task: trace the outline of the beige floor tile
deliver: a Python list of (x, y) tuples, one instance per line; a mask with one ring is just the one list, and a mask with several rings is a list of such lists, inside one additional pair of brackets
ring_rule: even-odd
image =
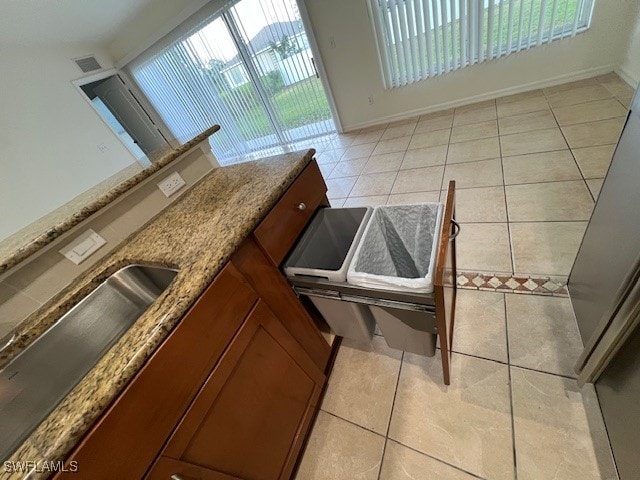
[(395, 152), (387, 154), (370, 156), (368, 162), (363, 169), (362, 174), (368, 174), (385, 172), (396, 171), (400, 168), (404, 156), (404, 152)]
[(336, 208), (342, 208), (346, 200), (346, 198), (334, 198), (329, 201), (331, 207)]
[(553, 128), (557, 127), (557, 123), (553, 115), (549, 109), (539, 111), (499, 118), (500, 135), (505, 135)]
[(627, 110), (619, 101), (613, 98), (601, 100), (569, 106), (555, 108), (554, 113), (559, 125), (570, 125), (626, 116)]
[(469, 223), (461, 225), (461, 231), (457, 239), (457, 269), (463, 271), (501, 273), (512, 273), (511, 254), (508, 229), (506, 223)]
[(472, 124), (497, 119), (495, 101), (493, 100), (488, 101), (457, 108), (455, 110), (453, 126)]
[(347, 148), (337, 148), (339, 149), (327, 150), (314, 156), (319, 164), (334, 163), (339, 162)]
[(411, 150), (407, 150), (405, 154), (400, 168), (404, 170), (407, 169), (419, 168), (428, 166), (443, 165), (446, 163), (448, 145), (439, 145), (441, 146), (428, 147)]
[(330, 175), (333, 170), (337, 164), (337, 162), (332, 162), (334, 163), (328, 163), (320, 164), (318, 165), (320, 170), (322, 174), (325, 179), (329, 178)]
[(351, 197), (347, 198), (342, 207), (353, 207), (370, 206), (385, 205), (388, 199), (388, 195), (376, 195), (374, 196), (361, 196)]
[(350, 146), (353, 142), (357, 136), (357, 134), (351, 134), (347, 133), (345, 134), (337, 134), (335, 138), (331, 142), (326, 150), (329, 150), (337, 148), (344, 148)]
[(451, 386), (443, 386), (442, 379), (440, 355), (430, 358), (405, 353), (392, 416), (389, 438), (472, 473), (487, 478), (496, 479), (513, 479), (512, 436), (507, 366), (491, 361), (461, 355), (454, 353), (451, 359)]
[(451, 128), (453, 121), (453, 110), (445, 110), (447, 111), (437, 112), (421, 116), (413, 134)]
[(393, 185), (396, 178), (396, 172), (385, 172), (366, 175), (361, 175), (358, 179), (349, 195), (350, 197), (361, 196), (388, 195), (391, 191)]
[(416, 149), (441, 145), (447, 145), (449, 141), (451, 129), (444, 129), (442, 130), (437, 130), (421, 133), (414, 134), (409, 144), (408, 149)]
[(408, 125), (413, 124), (414, 128), (419, 120), (419, 116), (414, 116), (416, 117), (405, 118), (388, 123), (387, 128), (387, 129), (400, 126), (404, 126)]
[(594, 84), (592, 85), (586, 85), (564, 90), (548, 95), (547, 98), (550, 106), (554, 109), (560, 107), (572, 105), (609, 98), (612, 96), (610, 92), (600, 84)]
[(537, 222), (533, 223), (511, 223), (510, 227), (514, 260), (514, 269), (517, 274), (524, 274), (559, 275), (565, 276), (569, 274), (585, 230), (587, 222)]
[(456, 181), (456, 189), (489, 186), (498, 186), (503, 184), (502, 170), (500, 158), (495, 159), (457, 164), (446, 164), (443, 185), (447, 185), (450, 179)]
[(590, 191), (592, 194), (593, 198), (597, 200), (598, 197), (604, 181), (604, 179), (587, 179), (586, 182)]
[(456, 126), (452, 129), (450, 142), (455, 143), (465, 141), (494, 137), (498, 135), (497, 120), (490, 120), (489, 121), (466, 125), (462, 125)]
[(577, 148), (601, 145), (614, 144), (618, 141), (624, 122), (624, 118), (619, 118), (562, 127), (562, 130), (571, 148)]
[(453, 351), (504, 362), (508, 362), (506, 331), (504, 294), (464, 289), (458, 289), (456, 301), (456, 319), (454, 324), (453, 345)]
[(582, 148), (577, 148), (572, 150), (574, 156), (585, 178), (604, 178), (611, 162), (616, 145), (606, 145)]
[(505, 186), (509, 222), (558, 221), (564, 221), (589, 220), (594, 204), (588, 189), (583, 180), (541, 183)]
[(377, 145), (376, 143), (365, 143), (367, 144), (356, 145), (346, 148), (343, 155), (340, 159), (341, 161), (348, 160), (352, 160), (357, 158), (361, 158), (368, 157), (372, 154)]
[(392, 126), (388, 126), (381, 138), (381, 140), (385, 140), (390, 139), (413, 135), (418, 122), (413, 122), (400, 125)]
[(496, 99), (496, 103), (497, 105), (509, 103), (517, 101), (523, 100), (540, 97), (544, 97), (544, 94), (542, 90), (538, 89), (539, 90), (533, 90), (516, 94), (506, 96), (502, 97)]
[(388, 205), (404, 204), (423, 203), (434, 203), (439, 201), (439, 191), (434, 191), (432, 192), (423, 192), (409, 193), (390, 195), (387, 202)]
[(612, 71), (610, 74), (604, 75), (596, 78), (600, 83), (616, 97), (624, 97), (629, 95), (633, 95), (634, 89), (616, 74)]
[(544, 88), (543, 92), (547, 97), (553, 95), (557, 93), (571, 90), (587, 86), (599, 85), (600, 82), (595, 77), (588, 78), (566, 83), (564, 83), (550, 87)]
[(399, 171), (391, 193), (394, 194), (431, 191), (440, 190), (444, 169), (443, 165), (442, 166), (430, 167)]
[(505, 181), (505, 185), (570, 180), (577, 180), (582, 178), (581, 174), (571, 153), (569, 150), (556, 151), (507, 157), (503, 157), (502, 162)]
[(296, 476), (297, 480), (377, 480), (382, 458), (385, 441), (383, 437), (320, 410), (317, 417)]
[(548, 129), (510, 135), (500, 135), (501, 151), (503, 156), (509, 156), (543, 152), (566, 149), (567, 145), (564, 139), (561, 131), (558, 128)]
[(386, 446), (379, 480), (472, 480), (478, 478), (463, 471), (406, 447), (394, 441), (389, 440)]
[(379, 128), (374, 130), (363, 133), (358, 134), (352, 142), (350, 146), (355, 146), (363, 144), (379, 142), (385, 131), (385, 128)]
[(386, 140), (381, 140), (377, 145), (372, 153), (374, 155), (378, 155), (395, 152), (405, 151), (410, 143), (412, 136), (405, 136)]
[(447, 163), (458, 163), (474, 161), (500, 157), (500, 147), (498, 137), (482, 139), (450, 144), (447, 157)]
[(348, 197), (352, 189), (355, 184), (358, 177), (345, 177), (347, 178), (330, 179), (325, 181), (328, 189), (327, 196), (329, 199), (333, 199), (344, 198)]
[(359, 175), (362, 171), (364, 167), (367, 163), (369, 159), (365, 157), (351, 160), (342, 161), (336, 164), (328, 178), (332, 179), (335, 178), (350, 177)]
[(502, 103), (497, 106), (498, 117), (505, 117), (524, 114), (539, 111), (548, 110), (549, 107), (545, 98), (543, 97), (533, 97), (506, 103)]
[(528, 295), (508, 294), (506, 298), (506, 305), (509, 345), (510, 361), (512, 365), (568, 376), (575, 377), (574, 366), (583, 349), (581, 338), (578, 330), (571, 303), (570, 298), (547, 297), (535, 295)]
[(383, 435), (387, 433), (401, 362), (402, 352), (388, 347), (383, 337), (375, 335), (370, 344), (345, 340), (340, 347), (321, 408), (323, 410)]
[(562, 479), (567, 480), (586, 480), (617, 479), (609, 448), (605, 429), (594, 388), (589, 384), (580, 391), (574, 380), (512, 367), (511, 371), (513, 392), (514, 428), (518, 480)]
[[(491, 187), (469, 188), (456, 188), (456, 220), (459, 222), (469, 223), (486, 222), (507, 222), (504, 190), (504, 186), (495, 186)], [(443, 190), (441, 196), (443, 203), (446, 196), (446, 190)]]

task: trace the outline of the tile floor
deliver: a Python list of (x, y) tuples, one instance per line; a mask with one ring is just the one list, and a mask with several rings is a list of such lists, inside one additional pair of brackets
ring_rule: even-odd
[(328, 194), (333, 206), (377, 205), (439, 200), (451, 179), (455, 180), (457, 189), (457, 216), (463, 227), (459, 240), (459, 270), (466, 271), (567, 277), (619, 136), (633, 90), (614, 73), (571, 83), (501, 98), (344, 134), (338, 134), (307, 143), (318, 151), (316, 156), (329, 189)]
[[(439, 354), (430, 358), (389, 349), (383, 338), (376, 335), (370, 345), (344, 340), (297, 476), (297, 480), (408, 479), (617, 479), (595, 391), (591, 386), (578, 389), (573, 368), (582, 346), (569, 298), (460, 289), (457, 304), (451, 386), (443, 386)], [(348, 134), (333, 136), (318, 145), (318, 160), (329, 187), (329, 196), (333, 205), (372, 205), (439, 200), (450, 178), (457, 182), (457, 217), (463, 226), (458, 245), (458, 268), (465, 271), (567, 277), (607, 168), (633, 92), (616, 74), (608, 75), (476, 104)]]

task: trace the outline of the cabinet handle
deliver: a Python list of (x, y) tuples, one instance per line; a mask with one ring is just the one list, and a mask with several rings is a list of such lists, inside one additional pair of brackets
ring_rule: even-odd
[(183, 480), (183, 476), (182, 478), (181, 476), (177, 474), (173, 474), (172, 476), (171, 474), (170, 480)]
[(305, 203), (303, 202), (302, 202), (298, 204), (297, 208), (299, 211), (303, 211), (306, 210), (307, 207)]
[(452, 218), (451, 221), (451, 223), (454, 227), (454, 232), (450, 235), (449, 240), (449, 241), (453, 241), (459, 234), (461, 230), (461, 228), (459, 224)]

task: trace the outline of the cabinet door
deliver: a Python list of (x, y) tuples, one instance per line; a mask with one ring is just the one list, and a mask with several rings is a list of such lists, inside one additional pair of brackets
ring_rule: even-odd
[[(165, 480), (173, 475), (193, 479), (226, 478), (215, 474), (252, 480), (289, 478), (303, 439), (306, 434), (325, 379), (324, 375), (263, 302), (259, 301), (243, 325), (229, 348), (207, 381), (169, 442), (159, 461), (150, 472), (149, 478)], [(165, 464), (172, 459), (176, 471), (167, 472)]]
[(236, 334), (258, 300), (256, 294), (232, 265), (227, 265), (138, 374), (71, 454), (66, 461), (76, 461), (80, 467), (78, 472), (59, 473), (54, 479), (92, 480), (131, 479), (142, 478), (208, 377), (214, 366)]

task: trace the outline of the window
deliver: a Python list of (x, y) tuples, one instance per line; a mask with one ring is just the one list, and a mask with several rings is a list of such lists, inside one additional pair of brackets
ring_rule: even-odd
[(445, 73), (560, 39), (573, 36), (589, 28), (594, 0), (369, 0), (369, 7), (378, 44), (378, 50), (386, 88), (393, 88)]

